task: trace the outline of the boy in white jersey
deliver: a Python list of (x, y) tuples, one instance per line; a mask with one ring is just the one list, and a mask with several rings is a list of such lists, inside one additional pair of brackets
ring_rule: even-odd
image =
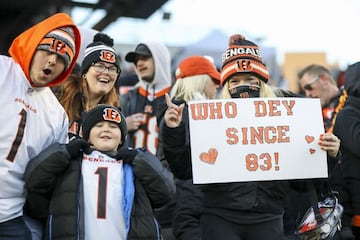
[(15, 240), (24, 240), (31, 239), (30, 231), (24, 222), (23, 206), (25, 202), (24, 185), (24, 173), (27, 163), (49, 145), (55, 142), (67, 143), (68, 120), (65, 111), (49, 88), (64, 81), (70, 74), (76, 62), (80, 48), (80, 32), (68, 14), (58, 13), (33, 26), (16, 37), (9, 49), (10, 56), (0, 56), (0, 94), (1, 98), (0, 105), (0, 121), (1, 125), (0, 138), (0, 239)]
[[(46, 220), (46, 239), (74, 239), (161, 239), (159, 226), (153, 214), (153, 208), (162, 206), (169, 201), (175, 195), (175, 185), (172, 174), (165, 168), (155, 156), (146, 151), (122, 147), (127, 134), (126, 120), (119, 109), (109, 105), (102, 104), (83, 114), (82, 131), (84, 139), (76, 139), (67, 144), (53, 144), (34, 159), (30, 161), (25, 175), (27, 184), (26, 188), (28, 193), (27, 206), (32, 217)], [(44, 212), (38, 209), (47, 209)]]

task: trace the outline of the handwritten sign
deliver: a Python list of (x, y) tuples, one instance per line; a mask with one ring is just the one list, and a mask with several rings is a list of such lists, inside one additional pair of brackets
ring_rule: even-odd
[(294, 179), (323, 178), (327, 177), (327, 167), (326, 152), (320, 149), (318, 142), (319, 137), (324, 131), (321, 109), (320, 100), (307, 98), (248, 98), (244, 99), (189, 101), (189, 117), (193, 174), (194, 183), (211, 183), (253, 181)]

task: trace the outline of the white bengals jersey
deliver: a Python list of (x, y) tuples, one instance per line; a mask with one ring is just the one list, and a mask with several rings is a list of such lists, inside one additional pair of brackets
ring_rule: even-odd
[(90, 155), (84, 154), (82, 164), (82, 175), (84, 198), (84, 217), (85, 239), (90, 240), (107, 239), (126, 240), (126, 232), (124, 215), (123, 210), (123, 164), (121, 160), (117, 160), (106, 155), (98, 151), (93, 151)]
[(36, 156), (45, 148), (54, 142), (65, 143), (68, 141), (67, 133), (68, 131), (68, 118), (63, 108), (52, 92), (48, 87), (40, 88), (32, 88), (19, 65), (16, 64), (10, 57), (0, 56), (0, 67), (1, 71), (0, 80), (0, 187), (0, 223), (22, 215), (22, 211), (25, 200), (24, 193), (24, 184), (23, 175), (28, 161)]

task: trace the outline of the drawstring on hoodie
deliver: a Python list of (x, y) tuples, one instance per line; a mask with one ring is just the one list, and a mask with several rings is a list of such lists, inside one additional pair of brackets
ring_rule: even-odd
[(147, 83), (146, 87), (146, 91), (145, 95), (146, 93), (145, 97), (147, 102), (151, 102), (155, 100), (156, 99), (155, 88), (155, 84), (152, 85), (152, 94), (151, 96), (149, 90), (149, 86)]
[(148, 93), (149, 86), (147, 83), (146, 88), (146, 94), (145, 98), (148, 103), (149, 100), (148, 95), (149, 91)]
[(153, 99), (154, 101), (156, 97), (155, 92), (155, 84), (153, 84)]

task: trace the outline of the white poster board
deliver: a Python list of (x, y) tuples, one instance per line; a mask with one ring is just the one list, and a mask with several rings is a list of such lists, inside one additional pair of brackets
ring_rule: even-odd
[(324, 131), (321, 109), (320, 100), (308, 98), (245, 98), (239, 99), (189, 101), (189, 117), (193, 176), (194, 183), (213, 183), (294, 179), (321, 178), (327, 178), (327, 167), (326, 152), (320, 149), (318, 143), (319, 137)]

